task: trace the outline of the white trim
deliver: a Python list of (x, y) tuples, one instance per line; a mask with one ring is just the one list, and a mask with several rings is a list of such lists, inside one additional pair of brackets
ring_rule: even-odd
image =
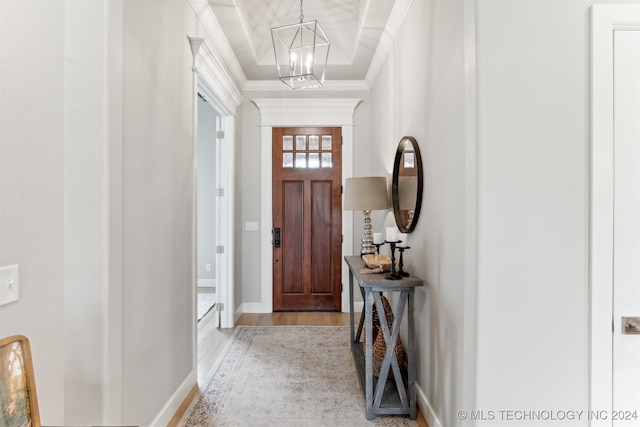
[[(464, 28), (465, 96), (465, 231), (465, 255), (464, 304), (463, 334), (462, 379), (462, 408), (476, 408), (477, 342), (478, 329), (477, 302), (477, 268), (478, 250), (477, 245), (478, 233), (477, 182), (478, 178), (477, 117), (476, 17), (476, 2), (463, 2)], [(430, 421), (429, 425), (436, 425)]]
[[(616, 30), (640, 30), (640, 5), (609, 5), (597, 4), (592, 7), (592, 57), (591, 70), (592, 74), (591, 125), (591, 233), (590, 252), (591, 260), (590, 283), (590, 409), (611, 412), (613, 395), (613, 339), (612, 332), (613, 310), (613, 146), (614, 142), (613, 103), (613, 35)], [(611, 426), (611, 420), (591, 420), (590, 426)]]
[(216, 285), (216, 280), (214, 279), (199, 279), (198, 278), (197, 283), (198, 288), (208, 288), (215, 287)]
[(251, 101), (260, 109), (261, 119), (260, 127), (311, 126), (353, 126), (353, 114), (356, 107), (361, 101), (360, 99), (348, 98), (342, 99), (338, 98), (332, 99), (255, 99)]
[(414, 0), (396, 0), (385, 27), (385, 30), (382, 34), (376, 50), (373, 57), (368, 71), (365, 78), (368, 87), (372, 86), (380, 69), (385, 61), (395, 38), (401, 28), (402, 24), (412, 5)]
[(176, 413), (193, 388), (197, 383), (197, 375), (195, 369), (190, 372), (182, 383), (165, 404), (155, 418), (150, 424), (150, 426), (164, 426), (169, 425), (169, 423)]
[(426, 395), (422, 389), (416, 381), (415, 387), (416, 387), (417, 404), (420, 411), (423, 415), (429, 427), (442, 427), (442, 424), (436, 414), (434, 409), (430, 403)]
[[(289, 126), (293, 127), (312, 126), (342, 126), (342, 153), (343, 159), (342, 170), (343, 180), (353, 175), (353, 113), (362, 100), (353, 98), (344, 99), (255, 99), (251, 101), (259, 108), (261, 116), (261, 220), (261, 276), (261, 303), (243, 303), (243, 312), (270, 313), (273, 307), (273, 265), (271, 240), (272, 208), (272, 128)], [(343, 231), (344, 239), (342, 247), (343, 255), (350, 255), (353, 249), (352, 240), (352, 215), (343, 215)], [(342, 305), (345, 310), (345, 299), (348, 294), (346, 269), (343, 264), (342, 275), (343, 290), (342, 297)]]
[(207, 0), (188, 0), (198, 18), (202, 22), (202, 27), (207, 34), (206, 40), (212, 48), (209, 52), (211, 54), (213, 69), (218, 69), (214, 76), (219, 72), (223, 78), (237, 82), (230, 85), (227, 89), (232, 90), (238, 93), (237, 88), (245, 85), (247, 81), (243, 71), (228, 41)]
[[(310, 89), (307, 91), (317, 91), (321, 92), (326, 91), (368, 91), (370, 88), (366, 81), (362, 80), (326, 80), (323, 86), (321, 87)], [(291, 89), (279, 80), (252, 80), (246, 82), (243, 88), (246, 91), (280, 91), (291, 92)]]
[(235, 282), (234, 277), (234, 259), (235, 249), (233, 236), (235, 212), (235, 139), (235, 117), (231, 116), (222, 117), (222, 129), (225, 133), (225, 137), (222, 143), (222, 156), (220, 175), (220, 185), (225, 191), (223, 197), (219, 197), (220, 213), (221, 222), (220, 227), (219, 244), (225, 247), (224, 253), (220, 255), (220, 271), (218, 277), (220, 281), (220, 285), (216, 291), (220, 295), (218, 300), (224, 304), (220, 320), (222, 328), (230, 328), (234, 326), (235, 320), (233, 311)]

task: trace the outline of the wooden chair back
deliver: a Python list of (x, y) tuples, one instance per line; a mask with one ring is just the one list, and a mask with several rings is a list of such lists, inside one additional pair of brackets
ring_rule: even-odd
[(15, 427), (41, 427), (36, 392), (34, 374), (29, 341), (25, 336), (17, 335), (0, 339), (0, 425)]

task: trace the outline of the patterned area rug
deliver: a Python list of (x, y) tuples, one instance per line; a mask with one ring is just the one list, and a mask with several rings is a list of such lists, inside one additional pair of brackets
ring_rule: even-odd
[(315, 427), (325, 426), (346, 427), (369, 426), (417, 426), (416, 422), (405, 417), (379, 417), (370, 421), (366, 420), (363, 395), (356, 374), (356, 370), (350, 348), (348, 327), (297, 326), (249, 327), (242, 326), (237, 328), (217, 362), (210, 380), (200, 396), (191, 405), (178, 425), (182, 427), (193, 426), (238, 427), (242, 426)]

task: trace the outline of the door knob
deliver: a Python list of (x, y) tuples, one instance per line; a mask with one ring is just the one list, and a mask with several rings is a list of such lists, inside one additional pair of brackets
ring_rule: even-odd
[(622, 317), (622, 334), (640, 334), (640, 317)]

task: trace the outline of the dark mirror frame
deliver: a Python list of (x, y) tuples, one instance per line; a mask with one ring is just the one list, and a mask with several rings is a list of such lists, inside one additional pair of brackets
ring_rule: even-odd
[[(392, 177), (392, 200), (393, 210), (397, 226), (401, 233), (410, 233), (414, 230), (418, 220), (421, 208), (423, 188), (423, 171), (421, 154), (416, 139), (410, 136), (404, 136), (399, 142), (396, 153)], [(411, 223), (407, 224), (405, 220), (405, 211), (400, 209), (399, 192), (399, 184), (400, 162), (402, 161), (404, 152), (407, 147), (413, 148), (415, 155), (415, 165), (417, 169), (417, 190), (415, 207)]]

